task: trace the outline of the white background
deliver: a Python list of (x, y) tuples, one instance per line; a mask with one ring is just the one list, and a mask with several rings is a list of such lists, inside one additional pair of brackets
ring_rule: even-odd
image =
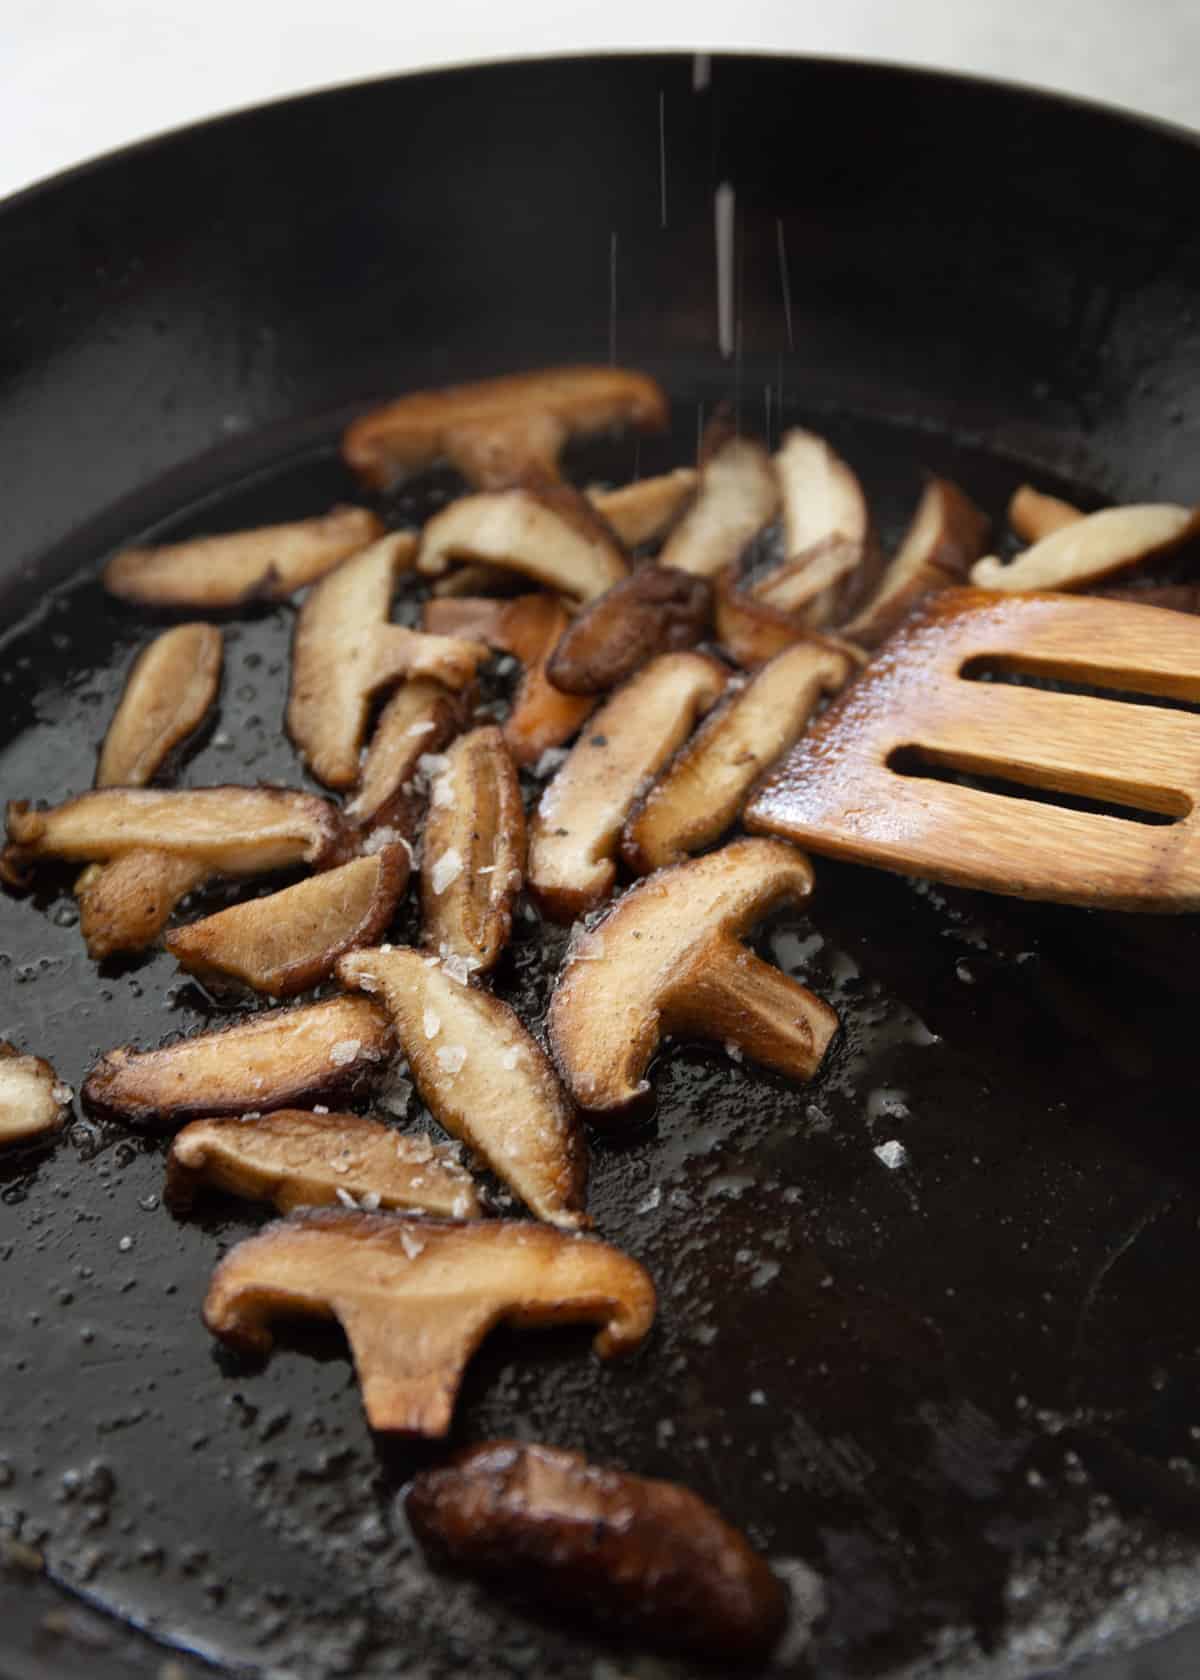
[(213, 114), (302, 90), (440, 63), (536, 53), (628, 47), (747, 48), (863, 57), (963, 70), (1071, 91), (1200, 128), (1200, 0), (489, 0), (185, 0), (0, 0), (0, 196), (112, 147)]

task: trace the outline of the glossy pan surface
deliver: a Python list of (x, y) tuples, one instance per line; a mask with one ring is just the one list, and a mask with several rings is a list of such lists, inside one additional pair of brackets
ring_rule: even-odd
[[(333, 447), (348, 414), (405, 387), (609, 353), (660, 375), (675, 401), (672, 438), (592, 452), (574, 470), (618, 478), (691, 458), (701, 417), (730, 395), (747, 430), (815, 424), (859, 467), (888, 542), (901, 531), (926, 469), (956, 476), (994, 515), (1024, 477), (1085, 500), (1196, 499), (1200, 444), (1200, 151), (1188, 138), (1051, 98), (934, 76), (804, 61), (715, 58), (706, 84), (689, 59), (664, 55), (476, 68), (350, 88), (237, 116), (109, 158), (0, 207), (1, 793), (54, 799), (84, 787), (143, 619), (102, 596), (96, 566), (118, 542), (301, 515), (353, 494)], [(687, 1483), (747, 1528), (822, 1615), (807, 1651), (797, 1631), (777, 1671), (814, 1679), (931, 1674), (1013, 1680), (1079, 1660), (1092, 1680), (1173, 1680), (1199, 1667), (1200, 1471), (1200, 1189), (1195, 1142), (1196, 925), (991, 901), (820, 861), (812, 914), (766, 928), (762, 945), (836, 1004), (844, 1030), (826, 1073), (801, 1091), (702, 1047), (675, 1047), (658, 1065), (656, 1113), (624, 1142), (596, 1145), (592, 1204), (602, 1230), (649, 1264), (662, 1292), (658, 1330), (632, 1364), (598, 1368), (575, 1332), (497, 1337), (470, 1369), (454, 1442), (516, 1432)], [(172, 1644), (239, 1674), (653, 1677), (677, 1672), (428, 1573), (403, 1526), (397, 1494), (435, 1454), (371, 1440), (339, 1337), (296, 1333), (260, 1368), (217, 1353), (197, 1314), (213, 1260), (256, 1222), (246, 1207), (215, 1200), (181, 1223), (160, 1206), (164, 1144), (79, 1115), (58, 1147), (5, 1155), (0, 1181), (0, 1675), (174, 1676)], [(216, 1009), (162, 954), (96, 971), (84, 956), (65, 877), (26, 902), (0, 898), (0, 1034), (50, 1058), (74, 1086), (100, 1050), (197, 1027)], [(231, 619), (221, 718), (183, 768), (185, 783), (299, 775), (279, 728), (291, 614), (284, 608)], [(497, 985), (532, 1016), (543, 1006), (562, 940), (526, 923)], [(713, 193), (733, 187), (735, 236), (719, 287)], [(895, 1138), (908, 1160), (892, 1172), (875, 1150)], [(21, 1571), (40, 1552), (51, 1578)]]

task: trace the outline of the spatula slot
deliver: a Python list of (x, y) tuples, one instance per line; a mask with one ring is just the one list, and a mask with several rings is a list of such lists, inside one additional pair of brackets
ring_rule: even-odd
[[(1022, 766), (1007, 764), (1008, 775), (1001, 775), (982, 760), (971, 764), (962, 755), (944, 756), (918, 745), (910, 744), (894, 748), (885, 761), (888, 769), (905, 778), (925, 779), (971, 788), (977, 791), (1083, 813), (1102, 815), (1148, 826), (1172, 826), (1190, 815), (1191, 806), (1184, 796), (1156, 789), (1151, 796), (1141, 789), (1114, 786), (1112, 800), (1103, 800), (1035, 779), (1044, 772), (1028, 771), (1029, 780), (1022, 780)], [(1161, 799), (1161, 807), (1149, 804), (1149, 798)], [(1144, 803), (1132, 803), (1134, 796)]]
[(980, 654), (965, 660), (958, 675), (966, 681), (1001, 684), (1118, 701), (1125, 703), (1200, 714), (1200, 681), (1186, 676), (1167, 676), (1162, 673), (1131, 670), (1116, 671), (1027, 655), (998, 655)]

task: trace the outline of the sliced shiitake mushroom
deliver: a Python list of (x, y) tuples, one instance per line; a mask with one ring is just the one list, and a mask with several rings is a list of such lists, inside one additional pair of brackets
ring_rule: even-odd
[(801, 984), (755, 956), (739, 942), (742, 934), (778, 904), (806, 902), (812, 888), (812, 871), (804, 855), (781, 841), (741, 840), (704, 857), (654, 874), (632, 890), (573, 946), (555, 988), (548, 1017), (550, 1039), (558, 1066), (575, 1100), (588, 1111), (623, 1109), (648, 1089), (644, 1074), (664, 1033), (716, 1040), (796, 1079), (813, 1076), (839, 1023), (832, 1009)]
[(580, 1454), (535, 1443), (499, 1440), (467, 1447), (444, 1466), (419, 1472), (407, 1494), (406, 1511), (415, 1533), (435, 1562), (454, 1565), (615, 1630), (738, 1668), (765, 1659), (783, 1632), (787, 1610), (786, 1590), (742, 1534), (692, 1492), (678, 1485), (591, 1464)]
[(711, 618), (713, 590), (705, 578), (664, 566), (644, 565), (591, 603), (568, 626), (549, 659), (545, 672), (554, 687), (572, 694), (596, 695), (621, 684), (657, 654), (690, 648), (704, 638)]
[(165, 944), (182, 968), (205, 979), (235, 980), (260, 992), (283, 998), (311, 988), (330, 975), (338, 958), (347, 951), (377, 939), (389, 927), (410, 875), (408, 848), (397, 844), (355, 859), (272, 894), (248, 900), (169, 933)]
[(204, 1320), (211, 1333), (243, 1351), (264, 1355), (271, 1347), (270, 1323), (279, 1316), (335, 1318), (349, 1340), (369, 1424), (377, 1430), (440, 1438), (449, 1428), (464, 1367), (488, 1332), (502, 1321), (519, 1328), (585, 1322), (603, 1324), (594, 1346), (603, 1358), (629, 1351), (641, 1343), (653, 1323), (656, 1294), (643, 1267), (607, 1243), (525, 1221), (462, 1223), (323, 1208), (300, 1213), (239, 1244), (216, 1268), (204, 1305)]
[(89, 865), (75, 884), (81, 932), (89, 955), (98, 962), (115, 953), (140, 950), (153, 942), (163, 930), (174, 910), (188, 894), (202, 887), (215, 873), (207, 861), (157, 850), (132, 850), (106, 863)]
[(925, 488), (910, 527), (873, 596), (854, 619), (840, 627), (840, 634), (864, 647), (875, 648), (892, 632), (918, 600), (935, 590), (961, 583), (986, 544), (990, 521), (960, 489), (948, 480), (933, 477)]
[(591, 1223), (584, 1212), (587, 1158), (583, 1132), (547, 1057), (510, 1007), (493, 995), (467, 984), (467, 975), (453, 958), (443, 962), (412, 949), (384, 947), (352, 953), (339, 961), (337, 973), (344, 985), (380, 995), (391, 1013), (400, 1043), (423, 1101), (445, 1129), (469, 1145), (538, 1217), (569, 1230)]
[(674, 525), (694, 496), (698, 482), (698, 474), (693, 468), (679, 468), (665, 474), (638, 480), (613, 489), (589, 488), (585, 493), (592, 504), (614, 531), (626, 550), (632, 550), (662, 539)]
[(331, 788), (350, 788), (358, 779), (361, 752), (373, 697), (407, 677), (428, 677), (455, 691), (470, 682), (487, 652), (483, 644), (425, 634), (388, 622), (396, 577), (412, 565), (416, 540), (407, 533), (392, 533), (321, 581), (306, 599), (298, 618), (293, 645), (291, 685), (287, 711), (288, 730), (313, 774)]
[(738, 664), (748, 670), (757, 667), (787, 647), (816, 636), (801, 620), (762, 603), (743, 590), (739, 564), (733, 562), (717, 576), (714, 595), (714, 620), (719, 646)]
[(224, 1029), (184, 1038), (162, 1049), (142, 1053), (127, 1046), (106, 1053), (91, 1071), (82, 1089), (85, 1102), (94, 1110), (122, 1116), (139, 1125), (169, 1124), (195, 1118), (287, 1108), (303, 1099), (348, 1094), (373, 1081), (394, 1051), (394, 1034), (386, 1013), (367, 998), (336, 997), (312, 1005), (257, 1014)]
[(485, 598), (428, 601), (424, 609), (423, 626), (432, 633), (478, 638), (518, 659), (525, 670), (502, 733), (517, 766), (535, 765), (546, 750), (557, 748), (576, 734), (594, 708), (595, 698), (564, 694), (547, 679), (546, 664), (571, 620), (558, 598), (540, 592), (502, 601)]
[(712, 453), (701, 468), (699, 488), (692, 504), (669, 535), (658, 558), (661, 565), (712, 579), (726, 566), (738, 560), (744, 548), (775, 516), (779, 506), (779, 486), (769, 455), (758, 442), (732, 436)]
[(866, 499), (855, 473), (821, 436), (797, 428), (786, 435), (774, 461), (782, 493), (785, 561), (753, 584), (749, 592), (766, 605), (795, 616), (811, 628), (821, 629), (847, 616), (876, 580), (877, 554)]
[(659, 781), (637, 802), (625, 826), (621, 850), (625, 861), (640, 874), (682, 861), (685, 856), (716, 841), (736, 820), (757, 778), (799, 737), (822, 694), (837, 692), (851, 671), (850, 660), (830, 646), (803, 642), (778, 654), (716, 708), (675, 757)]
[(440, 753), (465, 724), (467, 711), (463, 693), (453, 693), (431, 678), (410, 678), (390, 697), (383, 708), (362, 761), (357, 788), (342, 813), (357, 829), (373, 831), (373, 844), (390, 834), (410, 841), (414, 840), (425, 801), (418, 785), (421, 774), (419, 760)]
[[(448, 750), (443, 768), (432, 780), (424, 832), (421, 889), (424, 940), (437, 953), (466, 961), (473, 970), (490, 971), (506, 946), (511, 932), (513, 907), (523, 883), (526, 848), (524, 807), (514, 765), (499, 727), (489, 726), (459, 737)], [(359, 944), (372, 943), (368, 935)]]
[(61, 1082), (50, 1063), (35, 1056), (23, 1054), (9, 1042), (0, 1040), (0, 1148), (9, 1143), (24, 1142), (60, 1131), (65, 1121), (67, 1108), (73, 1094), (70, 1087)]
[(1084, 517), (1082, 511), (1071, 503), (1044, 493), (1027, 484), (1019, 487), (1009, 501), (1007, 512), (1008, 522), (1017, 536), (1027, 543), (1033, 544)]
[(146, 785), (158, 772), (170, 753), (198, 727), (210, 711), (219, 690), (222, 659), (222, 634), (214, 625), (189, 622), (162, 633), (140, 652), (131, 669), (100, 754), (96, 776), (97, 787)]
[(236, 876), (262, 873), (303, 863), (319, 868), (335, 854), (342, 834), (339, 814), (324, 798), (292, 790), (227, 786), (173, 791), (139, 788), (95, 789), (46, 810), (33, 810), (26, 801), (10, 801), (7, 811), (8, 846), (2, 856), (6, 870), (19, 880), (30, 865), (46, 859), (70, 862), (105, 861), (139, 851), (161, 851), (205, 865), (209, 872)]
[(435, 577), (445, 572), (454, 561), (476, 562), (517, 572), (569, 598), (586, 603), (628, 575), (628, 564), (615, 538), (584, 498), (556, 487), (516, 488), (461, 497), (433, 517), (425, 526), (417, 565), (422, 574)]
[(250, 1200), (271, 1202), (283, 1214), (299, 1207), (359, 1203), (368, 1209), (405, 1209), (458, 1218), (478, 1217), (481, 1210), (475, 1183), (446, 1146), (435, 1145), (426, 1135), (401, 1135), (382, 1122), (350, 1113), (320, 1113), (290, 1109), (248, 1117), (195, 1120), (176, 1135), (167, 1159), (165, 1198), (178, 1213), (188, 1210), (201, 1187), (208, 1187)]
[(617, 872), (614, 859), (621, 828), (635, 799), (687, 737), (696, 722), (719, 698), (728, 675), (719, 661), (694, 651), (660, 655), (613, 695), (592, 720), (543, 794), (530, 827), (527, 881), (546, 915), (565, 922), (596, 908), (610, 892)]
[(613, 367), (570, 366), (540, 370), (438, 389), (413, 392), (357, 419), (345, 432), (342, 447), (344, 459), (371, 487), (385, 488), (395, 479), (448, 459), (471, 483), (487, 489), (502, 488), (531, 478), (556, 479), (558, 454), (569, 437), (588, 437), (627, 424), (642, 430), (659, 430), (667, 423), (667, 402), (661, 387), (646, 375)]
[(257, 529), (195, 539), (171, 545), (123, 550), (109, 561), (103, 573), (104, 584), (111, 594), (146, 606), (211, 610), (230, 608), (254, 599), (280, 600), (321, 577), (382, 533), (382, 524), (374, 514), (360, 507), (340, 506), (319, 517)]
[(1142, 504), (1109, 508), (1065, 524), (1007, 563), (995, 557), (982, 558), (971, 568), (970, 581), (976, 587), (1012, 591), (1084, 589), (1120, 571), (1156, 557), (1196, 537), (1200, 530), (1200, 513), (1190, 508), (1168, 504)]

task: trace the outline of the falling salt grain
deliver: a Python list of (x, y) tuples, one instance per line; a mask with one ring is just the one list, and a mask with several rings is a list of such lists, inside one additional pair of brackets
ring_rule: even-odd
[(466, 1049), (462, 1046), (441, 1046), (436, 1052), (436, 1058), (440, 1067), (448, 1076), (455, 1077), (464, 1065), (467, 1058)]
[(898, 1140), (890, 1140), (874, 1149), (875, 1156), (890, 1170), (896, 1170), (905, 1164), (907, 1160), (907, 1153), (903, 1145)]
[(426, 1007), (423, 1014), (423, 1029), (426, 1040), (432, 1040), (439, 1032), (441, 1028), (440, 1016), (431, 1008)]
[(766, 1406), (766, 1397), (764, 1391), (760, 1389), (756, 1389), (750, 1392), (749, 1397), (750, 1404), (757, 1406)]
[(431, 885), (434, 893), (439, 896), (462, 874), (464, 865), (461, 855), (457, 849), (452, 847), (447, 849), (434, 863), (431, 874)]
[(338, 1066), (346, 1066), (353, 1062), (360, 1052), (361, 1046), (361, 1041), (357, 1039), (346, 1039), (333, 1044), (329, 1053), (329, 1061)]
[(122, 1252), (128, 1252), (134, 1247), (134, 1239), (129, 1234), (121, 1237), (118, 1243), (118, 1249)]

